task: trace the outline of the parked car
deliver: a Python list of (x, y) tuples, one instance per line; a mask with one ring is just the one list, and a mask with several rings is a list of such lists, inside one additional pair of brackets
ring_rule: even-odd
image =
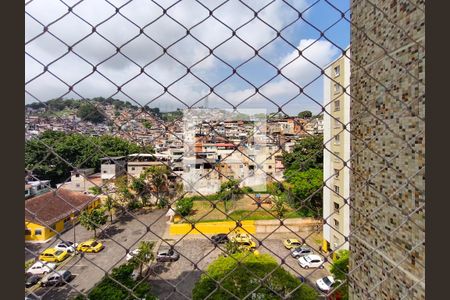
[(41, 261), (37, 261), (29, 268), (28, 268), (26, 272), (35, 275), (39, 275), (48, 273), (56, 268), (56, 264), (54, 263), (45, 263)]
[(97, 253), (103, 249), (104, 248), (103, 244), (99, 242), (92, 239), (81, 243), (77, 246), (77, 251), (86, 252), (88, 252), (93, 253), (91, 252)]
[(26, 276), (25, 282), (25, 286), (28, 288), (33, 286), (42, 278), (38, 275), (32, 274), (28, 276)]
[(298, 261), (301, 267), (306, 269), (309, 268), (323, 268), (323, 259), (318, 255), (310, 254), (312, 255), (309, 255), (303, 256), (298, 259)]
[[(126, 261), (129, 261), (134, 257), (139, 254), (140, 250), (141, 249), (137, 248), (133, 250), (128, 253), (127, 253), (126, 257)], [(148, 258), (150, 255), (149, 253)]]
[(288, 249), (297, 248), (302, 246), (303, 244), (302, 242), (297, 239), (288, 239), (283, 241), (283, 245)]
[(69, 255), (67, 251), (63, 250), (59, 250), (54, 248), (49, 248), (45, 250), (39, 255), (39, 260), (47, 262), (61, 262), (65, 260)]
[(126, 257), (126, 261), (129, 261), (140, 252), (140, 249), (138, 248), (136, 249), (135, 249), (127, 253)]
[(239, 247), (242, 249), (250, 251), (252, 251), (256, 249), (256, 243), (253, 241), (249, 241), (245, 242), (239, 243)]
[(302, 256), (309, 255), (314, 253), (313, 250), (308, 247), (302, 246), (303, 247), (294, 248), (291, 253), (292, 257), (297, 258), (301, 257)]
[(66, 270), (59, 270), (57, 271), (56, 271), (46, 275), (41, 281), (41, 286), (64, 285), (62, 284), (64, 284), (71, 279), (72, 275), (70, 271)]
[(229, 241), (227, 234), (221, 233), (222, 234), (218, 234), (211, 237), (211, 240), (213, 244), (221, 244), (225, 243)]
[(57, 249), (61, 250), (65, 250), (70, 253), (74, 253), (78, 245), (79, 244), (68, 241), (63, 241), (59, 243), (54, 247)]
[(178, 260), (180, 256), (179, 253), (172, 249), (168, 249), (166, 250), (162, 250), (158, 251), (156, 259), (157, 263), (158, 262), (177, 261)]
[(320, 290), (324, 292), (329, 292), (335, 283), (334, 277), (332, 276), (327, 276), (322, 278), (321, 278), (316, 281), (316, 285), (318, 288)]
[(232, 242), (243, 243), (252, 241), (252, 239), (250, 235), (245, 233), (243, 234), (237, 234), (231, 238), (231, 240)]

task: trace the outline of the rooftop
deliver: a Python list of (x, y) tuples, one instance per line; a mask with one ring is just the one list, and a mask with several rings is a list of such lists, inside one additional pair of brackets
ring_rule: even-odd
[(45, 226), (49, 226), (58, 221), (68, 216), (72, 213), (82, 209), (95, 199), (97, 199), (94, 196), (80, 192), (71, 191), (66, 189), (59, 189), (59, 190), (47, 192), (31, 199), (25, 202), (25, 221), (43, 225)]

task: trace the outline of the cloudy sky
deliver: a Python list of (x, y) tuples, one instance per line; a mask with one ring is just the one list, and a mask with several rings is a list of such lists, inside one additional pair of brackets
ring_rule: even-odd
[[(35, 0), (26, 6), (25, 61), (26, 103), (38, 100), (44, 101), (62, 96), (69, 98), (112, 97), (132, 102), (158, 107), (164, 111), (189, 106), (200, 107), (208, 97), (208, 107), (229, 108), (234, 105), (244, 108), (264, 108), (273, 112), (281, 105), (285, 113), (294, 114), (307, 109), (319, 113), (322, 103), (322, 80), (318, 66), (323, 67), (333, 60), (349, 45), (350, 27), (346, 20), (341, 19), (341, 14), (324, 1), (310, 0), (250, 0), (246, 1), (204, 0), (154, 0), (110, 0), (111, 5), (103, 0), (87, 0), (75, 5), (78, 1), (64, 0), (68, 7), (58, 0)], [(348, 9), (349, 0), (329, 1), (344, 12)], [(299, 88), (290, 81), (304, 88), (304, 92), (318, 103), (303, 95), (297, 96)], [(289, 5), (303, 12), (302, 19), (295, 21), (299, 15)], [(326, 30), (325, 35), (332, 43), (321, 37), (319, 30)], [(74, 87), (72, 93), (61, 80)], [(258, 12), (258, 19), (249, 7)], [(74, 52), (68, 52), (68, 44)], [(259, 49), (256, 58), (254, 49)], [(277, 36), (277, 31), (281, 31), (281, 36)], [(299, 49), (304, 57), (299, 57)], [(48, 31), (43, 34), (45, 25)], [(210, 15), (208, 9), (215, 11)], [(70, 12), (67, 8), (74, 5)], [(168, 48), (165, 54), (162, 48)]]

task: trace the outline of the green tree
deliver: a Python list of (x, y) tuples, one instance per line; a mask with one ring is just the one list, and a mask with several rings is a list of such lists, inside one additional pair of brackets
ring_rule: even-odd
[(286, 194), (283, 185), (277, 182), (272, 182), (267, 185), (267, 189), (268, 193), (272, 195), (274, 205), (273, 207), (275, 210), (276, 214), (279, 219), (283, 218), (286, 211), (286, 206), (285, 208), (286, 200)]
[(82, 105), (81, 105), (78, 110), (77, 116), (81, 118), (82, 121), (88, 121), (93, 123), (95, 124), (102, 123), (106, 120), (105, 114), (102, 110), (91, 103), (86, 103)]
[(283, 163), (287, 172), (289, 170), (305, 171), (311, 168), (323, 169), (323, 135), (316, 135), (304, 138), (298, 141), (295, 145), (291, 153), (285, 153), (283, 156)]
[[(158, 299), (151, 294), (149, 283), (145, 282), (146, 281), (139, 283), (132, 278), (132, 273), (134, 269), (134, 265), (131, 263), (127, 263), (112, 269), (111, 274), (104, 277), (87, 295), (88, 299), (103, 300), (121, 300), (139, 298), (137, 299), (154, 300)], [(87, 299), (79, 294), (75, 299), (78, 300)], [(135, 296), (130, 295), (129, 289), (132, 290)]]
[(223, 253), (223, 256), (231, 255), (234, 254), (244, 252), (243, 247), (239, 247), (241, 246), (236, 242), (232, 241), (228, 241), (225, 245), (225, 249), (226, 251), (227, 252)]
[(136, 144), (129, 142), (118, 137), (108, 135), (98, 136), (92, 136), (76, 133), (68, 133), (53, 131), (46, 131), (34, 139), (28, 140), (25, 144), (25, 169), (33, 170), (34, 175), (38, 178), (51, 180), (52, 185), (62, 182), (69, 177), (72, 167), (65, 162), (65, 160), (74, 166), (81, 166), (84, 168), (93, 168), (98, 172), (100, 169), (100, 158), (107, 156), (121, 156), (144, 151), (149, 152), (154, 150), (144, 149)]
[(90, 231), (93, 230), (94, 232), (94, 237), (96, 237), (96, 230), (106, 223), (107, 217), (105, 214), (104, 210), (96, 208), (89, 211), (87, 210), (83, 210), (80, 215), (79, 220), (80, 224), (88, 230)]
[(284, 187), (287, 193), (287, 199), (292, 207), (298, 208), (309, 216), (314, 216), (319, 217), (322, 213), (322, 202), (323, 198), (322, 194), (323, 178), (323, 170), (311, 168), (303, 172), (292, 170), (285, 172), (286, 181)]
[(176, 204), (176, 211), (182, 216), (188, 216), (191, 212), (194, 204), (192, 199), (190, 198), (185, 198), (178, 200)]
[(92, 186), (94, 187), (90, 187), (89, 190), (92, 194), (97, 195), (103, 194), (102, 193), (102, 188), (98, 186)]
[(110, 217), (110, 221), (111, 223), (113, 222), (113, 218), (112, 209), (114, 208), (115, 204), (115, 202), (113, 198), (109, 195), (108, 194), (105, 200), (104, 206), (106, 210), (107, 210)]
[[(317, 299), (317, 294), (314, 289), (301, 282), (287, 271), (280, 267), (275, 259), (268, 254), (258, 255), (252, 253), (244, 252), (225, 257), (221, 256), (209, 265), (207, 269), (207, 275), (202, 274), (199, 280), (195, 285), (193, 292), (193, 299), (196, 300), (204, 299), (209, 295), (208, 299), (218, 300), (231, 298), (229, 292), (241, 299), (251, 294), (251, 299), (278, 299), (283, 298), (308, 300)], [(261, 284), (261, 278), (265, 278), (263, 284)], [(221, 281), (220, 285), (215, 281)]]
[(156, 196), (157, 202), (156, 204), (159, 205), (167, 202), (165, 198), (169, 195), (169, 187), (168, 176), (170, 172), (166, 166), (154, 166), (156, 167), (151, 167), (146, 170), (144, 175), (148, 182), (150, 187), (150, 191)]
[(350, 251), (342, 249), (336, 252), (333, 260), (333, 264), (330, 270), (333, 275), (335, 279), (341, 281), (342, 283), (337, 290), (341, 298), (347, 300), (348, 298), (348, 287), (347, 276), (349, 269), (349, 257)]
[(299, 112), (298, 116), (299, 118), (303, 118), (308, 119), (312, 117), (312, 112), (307, 110), (305, 111)]
[(139, 273), (142, 278), (142, 276), (143, 266), (154, 260), (154, 255), (153, 250), (155, 243), (150, 241), (141, 241), (139, 247), (138, 246), (139, 251), (138, 254), (133, 257), (132, 262), (133, 263), (139, 267)]

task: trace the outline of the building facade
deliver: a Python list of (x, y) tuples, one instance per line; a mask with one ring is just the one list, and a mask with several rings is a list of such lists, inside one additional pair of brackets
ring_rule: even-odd
[(425, 21), (425, 1), (375, 1), (352, 1), (352, 42), (351, 51), (352, 61), (351, 80), (352, 100), (351, 107), (352, 129), (351, 227), (349, 277), (349, 287), (350, 299), (425, 299)]
[(326, 222), (323, 229), (323, 241), (322, 250), (327, 251), (331, 250), (334, 251), (349, 248), (348, 239), (350, 228), (350, 206), (346, 203), (349, 199), (350, 194), (349, 190), (350, 182), (350, 89), (350, 61), (348, 57), (344, 56), (340, 56), (326, 68), (324, 79), (324, 104), (325, 112), (323, 116), (324, 148), (324, 179), (325, 185), (323, 191), (323, 217)]

